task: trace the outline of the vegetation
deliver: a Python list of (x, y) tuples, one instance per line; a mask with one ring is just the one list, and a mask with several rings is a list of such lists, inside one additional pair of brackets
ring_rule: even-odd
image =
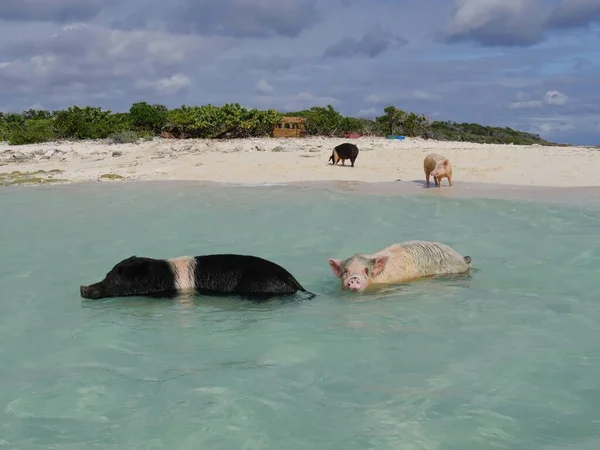
[(128, 112), (117, 113), (97, 107), (86, 107), (73, 106), (60, 111), (30, 110), (20, 113), (0, 113), (0, 141), (8, 141), (12, 146), (58, 140), (109, 139), (114, 143), (132, 143), (160, 135), (177, 138), (207, 138), (218, 139), (269, 136), (274, 126), (283, 116), (300, 116), (304, 118), (308, 135), (343, 137), (345, 133), (357, 133), (364, 136), (400, 135), (429, 139), (486, 143), (499, 143), (556, 145), (543, 139), (538, 135), (505, 128), (484, 126), (472, 123), (459, 123), (448, 121), (433, 121), (423, 115), (401, 110), (394, 106), (385, 107), (382, 115), (373, 119), (349, 117), (343, 115), (331, 106), (312, 108), (300, 111), (281, 113), (273, 109), (263, 110), (245, 108), (238, 104), (191, 106), (186, 105), (170, 110), (163, 105), (139, 102), (132, 105)]
[(4, 173), (0, 173), (0, 185), (6, 186), (17, 185), (29, 185), (53, 183), (61, 183), (69, 181), (61, 178), (55, 178), (55, 175), (60, 174), (63, 172), (62, 170), (54, 169), (49, 171), (39, 170), (32, 172), (25, 172), (15, 171)]
[(125, 177), (121, 176), (121, 175), (109, 173), (110, 174), (104, 174), (100, 175), (99, 179), (102, 180), (125, 180)]

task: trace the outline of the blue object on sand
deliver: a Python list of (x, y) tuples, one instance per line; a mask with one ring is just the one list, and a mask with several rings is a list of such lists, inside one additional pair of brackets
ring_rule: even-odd
[(393, 135), (389, 135), (388, 134), (387, 139), (389, 139), (404, 140), (405, 138), (405, 136)]

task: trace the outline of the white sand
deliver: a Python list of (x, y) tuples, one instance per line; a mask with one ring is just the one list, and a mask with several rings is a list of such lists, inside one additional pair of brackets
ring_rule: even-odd
[[(56, 169), (64, 171), (54, 177), (76, 182), (100, 180), (102, 174), (117, 174), (129, 180), (184, 180), (217, 181), (232, 183), (271, 183), (311, 181), (361, 181), (365, 182), (424, 181), (423, 160), (429, 152), (437, 152), (451, 159), (453, 167), (453, 184), (481, 182), (509, 185), (569, 187), (600, 186), (600, 179), (597, 175), (600, 164), (600, 149), (584, 147), (554, 147), (478, 144), (407, 139), (403, 141), (364, 137), (357, 139), (323, 138), (251, 139), (225, 141), (205, 140), (177, 140), (156, 138), (152, 141), (133, 144), (112, 144), (102, 141), (61, 142), (15, 146), (0, 142), (0, 173), (46, 171)], [(334, 146), (343, 142), (352, 142), (358, 145), (360, 152), (354, 168), (338, 166), (334, 168), (328, 160)], [(444, 189), (448, 182), (444, 179)]]

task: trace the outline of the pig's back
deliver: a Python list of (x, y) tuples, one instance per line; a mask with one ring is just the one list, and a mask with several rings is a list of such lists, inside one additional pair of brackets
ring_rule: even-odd
[(378, 277), (377, 282), (387, 283), (392, 282), (402, 282), (417, 278), (435, 275), (462, 273), (468, 271), (469, 267), (462, 255), (447, 245), (439, 242), (415, 240), (393, 245), (386, 249), (390, 257), (385, 271)]
[(436, 165), (439, 160), (441, 160), (445, 159), (442, 155), (435, 153), (430, 153), (425, 157), (424, 162), (424, 168), (432, 170), (435, 169)]

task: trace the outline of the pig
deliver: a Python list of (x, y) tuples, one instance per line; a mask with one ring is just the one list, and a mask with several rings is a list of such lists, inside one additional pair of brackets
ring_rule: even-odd
[(306, 292), (311, 300), (316, 295), (308, 292), (287, 270), (271, 261), (255, 256), (231, 254), (213, 254), (200, 256), (183, 256), (167, 259), (157, 259), (145, 257), (132, 256), (119, 262), (110, 270), (102, 281), (89, 285), (80, 286), (80, 296), (87, 299), (99, 299), (109, 297), (140, 296), (167, 297), (175, 297), (184, 292), (211, 295), (232, 295), (257, 300), (266, 300), (276, 296), (294, 294), (298, 291)]
[(337, 165), (340, 160), (342, 161), (342, 165), (345, 166), (345, 160), (350, 159), (351, 163), (351, 167), (354, 167), (354, 163), (357, 158), (359, 151), (358, 147), (354, 144), (350, 143), (342, 143), (334, 148), (330, 157), (328, 161), (332, 161), (332, 165)]
[(452, 187), (452, 166), (449, 160), (441, 155), (436, 153), (431, 153), (425, 157), (423, 165), (424, 167), (426, 182), (426, 186), (430, 188), (430, 176), (432, 174), (436, 187), (441, 188), (441, 180), (444, 178), (448, 178), (449, 186)]
[(467, 273), (470, 269), (471, 257), (462, 255), (447, 245), (440, 242), (416, 240), (393, 244), (373, 254), (356, 254), (344, 260), (329, 258), (328, 263), (335, 276), (341, 279), (341, 289), (359, 293), (378, 286), (378, 285), (403, 283), (421, 278), (447, 274), (460, 274)]

